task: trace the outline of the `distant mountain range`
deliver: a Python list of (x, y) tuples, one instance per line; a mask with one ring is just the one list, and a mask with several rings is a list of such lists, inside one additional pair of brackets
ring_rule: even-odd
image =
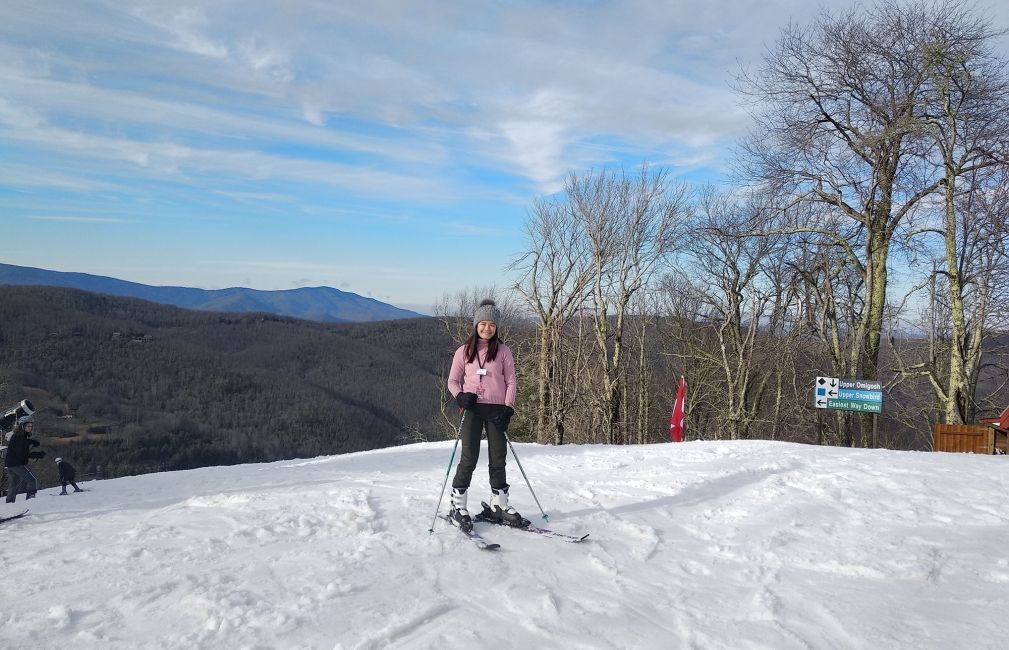
[(115, 296), (136, 298), (189, 309), (225, 312), (263, 312), (322, 322), (368, 322), (423, 317), (420, 314), (352, 293), (329, 287), (310, 287), (287, 290), (267, 291), (239, 287), (216, 290), (169, 286), (151, 286), (112, 278), (81, 273), (63, 272), (0, 263), (0, 285), (40, 285), (72, 288)]

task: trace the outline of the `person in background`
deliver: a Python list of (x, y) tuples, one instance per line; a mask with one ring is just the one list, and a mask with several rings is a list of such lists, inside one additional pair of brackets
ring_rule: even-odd
[(30, 437), (33, 429), (33, 420), (31, 414), (19, 418), (9, 437), (5, 463), (9, 478), (9, 484), (6, 499), (6, 503), (14, 503), (17, 493), (25, 490), (27, 499), (34, 498), (38, 488), (38, 480), (28, 467), (29, 458), (41, 458), (45, 456), (45, 451), (29, 451), (33, 447), (37, 447), (41, 443)]
[(482, 518), (517, 527), (526, 527), (531, 523), (507, 503), (509, 486), (506, 479), (507, 427), (513, 414), (517, 388), (514, 359), (511, 351), (498, 337), (497, 324), (500, 320), (500, 311), (490, 299), (481, 302), (474, 315), (473, 322), (474, 329), (465, 344), (455, 351), (448, 379), (448, 389), (465, 413), (461, 432), (462, 452), (452, 486), (450, 518), (463, 530), (472, 530), (473, 522), (467, 508), (467, 492), (479, 457), (481, 436), (486, 428), (488, 443), (491, 505), (480, 513)]
[(70, 463), (59, 457), (54, 460), (58, 466), (59, 474), (59, 478), (62, 488), (61, 495), (68, 495), (66, 488), (68, 483), (73, 486), (75, 492), (80, 492), (84, 491), (74, 482), (76, 472), (74, 467)]

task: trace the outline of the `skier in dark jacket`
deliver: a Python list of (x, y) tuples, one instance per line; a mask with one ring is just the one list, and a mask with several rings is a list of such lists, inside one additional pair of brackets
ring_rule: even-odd
[(8, 447), (5, 459), (5, 464), (9, 477), (9, 484), (6, 499), (7, 504), (15, 502), (16, 496), (22, 490), (26, 492), (26, 498), (34, 498), (38, 488), (38, 480), (28, 467), (29, 458), (40, 458), (45, 455), (45, 451), (30, 451), (32, 447), (37, 447), (41, 443), (30, 437), (33, 427), (32, 415), (27, 415), (19, 418), (13, 430), (9, 436)]
[(68, 462), (63, 459), (58, 457), (55, 461), (58, 467), (59, 473), (59, 477), (62, 487), (61, 495), (68, 495), (66, 488), (68, 483), (73, 486), (75, 492), (80, 492), (84, 491), (74, 482), (76, 472), (74, 467)]

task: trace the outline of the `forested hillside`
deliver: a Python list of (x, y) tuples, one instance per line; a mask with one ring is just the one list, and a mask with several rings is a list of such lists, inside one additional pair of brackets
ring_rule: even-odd
[(138, 300), (52, 287), (0, 286), (4, 317), (0, 323), (0, 393), (5, 407), (27, 396), (37, 406), (36, 431), (49, 455), (36, 466), (44, 484), (53, 483), (55, 455), (67, 457), (82, 473), (102, 472), (106, 477), (154, 471), (314, 456), (397, 445), (412, 430), (436, 436), (441, 425), (441, 383), (451, 352), (451, 342), (436, 319), (415, 319), (362, 324), (323, 324), (264, 314), (231, 314), (191, 311)]

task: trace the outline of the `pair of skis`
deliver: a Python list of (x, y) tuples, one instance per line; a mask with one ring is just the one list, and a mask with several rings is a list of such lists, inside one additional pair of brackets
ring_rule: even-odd
[(26, 509), (20, 513), (10, 516), (0, 518), (0, 523), (3, 523), (9, 521), (18, 519), (27, 515), (30, 510)]
[[(478, 513), (473, 521), (489, 523), (536, 534), (545, 537), (551, 538), (570, 543), (580, 543), (589, 537), (589, 532), (582, 535), (571, 535), (532, 525), (522, 528), (515, 527), (501, 522), (483, 517)], [(475, 529), (465, 530), (459, 528), (456, 522), (447, 515), (441, 515), (445, 520), (455, 527), (482, 550), (496, 550), (500, 548), (500, 544), (494, 543), (481, 536)], [(488, 507), (482, 503), (483, 507)]]
[(471, 541), (481, 550), (496, 550), (500, 548), (500, 544), (494, 543), (481, 536), (475, 529), (471, 528), (467, 530), (462, 529), (454, 519), (447, 515), (440, 515), (441, 518), (448, 522), (450, 526), (456, 528)]

